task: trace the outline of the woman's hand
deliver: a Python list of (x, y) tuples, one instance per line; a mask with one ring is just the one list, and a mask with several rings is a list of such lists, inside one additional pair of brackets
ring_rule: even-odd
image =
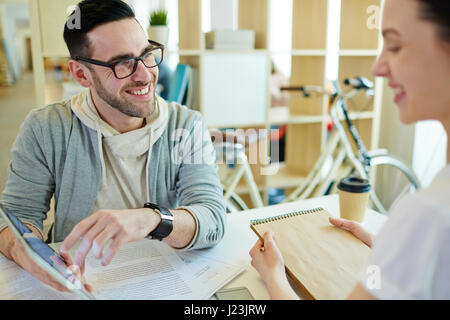
[(275, 242), (273, 237), (274, 233), (269, 231), (264, 234), (264, 241), (258, 240), (252, 248), (249, 253), (252, 259), (251, 264), (258, 272), (264, 281), (272, 299), (298, 299), (298, 297), (290, 286), (285, 273), (285, 265), (280, 251)]
[(285, 274), (285, 268), (283, 259), (281, 253), (278, 248), (273, 238), (273, 231), (269, 231), (264, 234), (264, 241), (258, 240), (250, 251), (250, 255), (252, 258), (252, 265), (259, 273), (264, 280), (265, 281), (276, 276), (283, 275)]
[(368, 232), (358, 223), (354, 221), (339, 218), (335, 218), (331, 217), (329, 219), (330, 223), (337, 227), (341, 228), (345, 230), (349, 231), (356, 237), (363, 242), (370, 248), (372, 248), (372, 245), (374, 240), (374, 236)]

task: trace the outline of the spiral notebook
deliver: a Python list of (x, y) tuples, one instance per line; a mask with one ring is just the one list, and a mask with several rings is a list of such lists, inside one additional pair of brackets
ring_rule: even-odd
[(312, 210), (299, 211), (263, 219), (251, 220), (251, 229), (262, 239), (265, 232), (270, 230), (274, 231), (274, 237), (284, 259), (287, 273), (299, 286), (301, 290), (307, 298), (320, 300), (325, 299), (345, 299), (351, 292), (365, 266), (366, 259), (370, 253), (370, 248), (354, 236), (348, 231), (333, 226), (329, 221), (330, 213), (322, 208), (310, 209)]

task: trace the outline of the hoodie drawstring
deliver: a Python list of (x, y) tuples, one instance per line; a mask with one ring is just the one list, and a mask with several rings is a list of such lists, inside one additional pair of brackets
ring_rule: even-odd
[(104, 158), (103, 152), (102, 135), (100, 126), (98, 122), (99, 121), (95, 121), (97, 134), (98, 146), (100, 157), (102, 173), (102, 177), (101, 180), (103, 185), (104, 181), (104, 180), (106, 176), (106, 166)]
[(153, 144), (150, 142), (152, 141), (153, 129), (151, 129), (149, 133), (149, 141), (150, 141), (149, 145), (150, 145), (148, 150), (147, 153), (147, 159), (145, 167), (146, 167), (146, 180), (145, 178), (146, 184), (146, 198), (147, 196), (146, 202), (151, 202), (150, 198), (150, 194), (149, 179), (150, 179), (149, 172), (149, 166), (152, 152)]

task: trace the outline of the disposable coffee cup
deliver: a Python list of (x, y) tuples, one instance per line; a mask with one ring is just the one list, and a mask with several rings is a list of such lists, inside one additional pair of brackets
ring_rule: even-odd
[(372, 189), (368, 180), (355, 177), (348, 177), (341, 180), (338, 185), (339, 195), (340, 217), (344, 219), (353, 220), (359, 222), (363, 222), (369, 197), (369, 191)]

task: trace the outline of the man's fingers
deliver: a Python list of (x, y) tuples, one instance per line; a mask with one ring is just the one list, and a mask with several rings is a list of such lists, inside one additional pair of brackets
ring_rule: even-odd
[(103, 250), (106, 245), (114, 236), (117, 232), (117, 227), (115, 226), (109, 226), (100, 233), (94, 240), (92, 246), (92, 252), (96, 258), (101, 259), (103, 255)]
[(109, 215), (105, 214), (95, 221), (96, 223), (91, 226), (89, 230), (88, 229), (83, 237), (83, 241), (85, 245), (80, 253), (85, 257), (86, 257), (90, 249), (92, 248), (94, 255), (98, 258), (102, 257), (101, 256), (103, 245), (99, 248), (97, 239), (104, 231), (106, 227), (107, 229), (110, 224), (111, 220)]
[(101, 262), (103, 266), (105, 266), (109, 264), (113, 258), (124, 244), (128, 241), (125, 235), (121, 234), (114, 238), (112, 243), (111, 244), (105, 251)]
[(67, 266), (73, 265), (73, 262), (69, 254), (65, 252), (60, 252), (60, 255), (64, 260)]
[(92, 241), (86, 238), (83, 238), (83, 239), (75, 254), (74, 262), (76, 265), (81, 267), (84, 263), (86, 257), (88, 253), (92, 246)]
[(70, 292), (66, 287), (53, 278), (47, 271), (43, 269), (32, 260), (28, 256), (25, 251), (23, 247), (20, 243), (16, 243), (15, 246), (16, 249), (12, 257), (15, 263), (30, 274), (36, 279), (57, 290), (63, 292)]
[(60, 249), (61, 252), (65, 252), (68, 250), (81, 238), (83, 239), (75, 255), (75, 264), (81, 267), (84, 266), (84, 262), (87, 255), (93, 246), (94, 239), (98, 238), (97, 237), (108, 224), (108, 215), (99, 216), (101, 215), (96, 213), (91, 216), (87, 218), (75, 226), (71, 233), (67, 236), (62, 245)]
[(68, 252), (83, 235), (96, 223), (96, 216), (95, 214), (83, 220), (76, 225), (71, 232), (65, 239), (62, 244), (60, 248), (60, 253), (64, 253)]
[(86, 283), (85, 282), (84, 287), (88, 292), (92, 293), (93, 291), (93, 290), (92, 286)]

